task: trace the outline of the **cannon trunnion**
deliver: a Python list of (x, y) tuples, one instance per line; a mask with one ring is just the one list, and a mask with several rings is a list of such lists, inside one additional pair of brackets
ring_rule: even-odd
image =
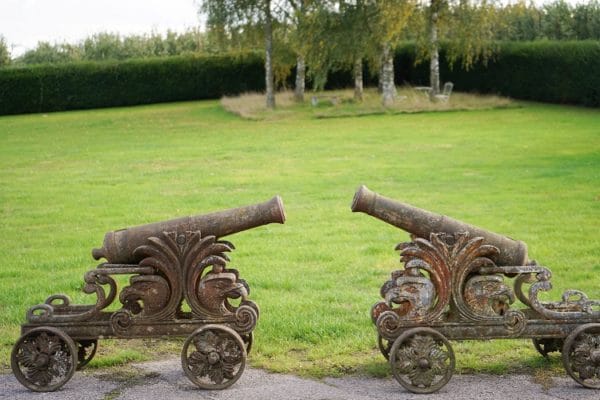
[[(381, 286), (380, 294), (383, 299), (372, 306), (371, 316), (378, 332), (378, 344), (382, 353), (389, 361), (394, 377), (407, 390), (417, 393), (429, 393), (437, 391), (448, 382), (454, 372), (455, 358), (450, 340), (518, 338), (531, 339), (536, 349), (544, 356), (553, 351), (561, 351), (565, 369), (572, 378), (585, 387), (600, 389), (600, 301), (591, 300), (582, 292), (575, 290), (565, 291), (560, 302), (542, 302), (538, 294), (551, 289), (551, 273), (549, 269), (529, 260), (525, 243), (437, 214), (386, 198), (362, 186), (356, 192), (351, 208), (355, 212), (364, 212), (411, 233), (411, 242), (397, 244), (403, 268), (392, 272), (390, 278)], [(515, 300), (520, 301), (526, 308), (516, 309)]]
[[(16, 377), (23, 385), (34, 391), (53, 391), (65, 384), (77, 369), (86, 365), (95, 355), (99, 338), (186, 336), (181, 355), (183, 371), (195, 385), (205, 389), (223, 389), (233, 384), (243, 373), (247, 355), (252, 346), (253, 332), (259, 317), (259, 308), (249, 297), (250, 289), (237, 270), (228, 266), (228, 254), (235, 246), (221, 237), (270, 223), (285, 223), (285, 214), (281, 198), (277, 196), (266, 202), (209, 214), (181, 218), (107, 233), (102, 248), (93, 250), (93, 257), (107, 260), (85, 274), (83, 292), (96, 295), (96, 304), (75, 306), (66, 295), (51, 295), (44, 303), (31, 307), (26, 314), (27, 322), (21, 326), (22, 335), (14, 346), (11, 357), (11, 366)], [(117, 277), (121, 275), (129, 277), (129, 284), (121, 289), (117, 284)], [(118, 301), (120, 305), (116, 311), (106, 310)]]

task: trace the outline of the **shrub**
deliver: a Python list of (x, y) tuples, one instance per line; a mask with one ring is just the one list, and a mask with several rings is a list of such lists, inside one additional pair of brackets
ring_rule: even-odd
[(142, 104), (199, 99), (218, 98), (225, 94), (234, 94), (250, 91), (259, 91), (264, 89), (263, 62), (259, 55), (253, 53), (223, 56), (183, 56), (167, 58), (95, 63), (85, 62), (57, 65), (44, 65), (25, 68), (7, 68), (0, 70), (0, 114), (11, 114), (56, 111)]
[[(264, 69), (262, 56), (256, 52), (222, 56), (185, 56), (117, 62), (77, 63), (0, 69), (0, 115), (37, 112), (43, 112), (216, 98), (223, 96), (264, 90)], [(445, 61), (442, 49), (440, 70), (442, 81), (453, 81), (458, 91), (468, 91), (497, 94), (514, 98), (547, 102), (577, 104), (600, 107), (600, 41), (559, 42), (539, 41), (535, 42), (502, 42), (498, 53), (487, 65), (477, 64), (467, 71), (459, 67), (460, 61), (451, 70)], [(428, 63), (415, 64), (415, 44), (405, 44), (397, 49), (395, 60), (396, 82), (422, 85), (429, 81)], [(343, 70), (330, 74), (327, 87), (334, 88), (352, 86), (352, 72)], [(365, 84), (374, 83), (369, 72), (365, 71)]]
[[(594, 41), (559, 42), (555, 41), (537, 41), (535, 42), (506, 42), (501, 44), (498, 52), (493, 60), (489, 61), (487, 65), (477, 64), (467, 71), (455, 65), (451, 70), (445, 61), (440, 64), (441, 81), (454, 81), (456, 90), (498, 94), (514, 98), (544, 102), (578, 104), (596, 107), (600, 106), (600, 65), (600, 42)], [(397, 82), (406, 81), (416, 84), (424, 84), (428, 82), (428, 62), (414, 66), (414, 45), (405, 45), (398, 49), (396, 57)], [(443, 50), (440, 59), (444, 60)]]

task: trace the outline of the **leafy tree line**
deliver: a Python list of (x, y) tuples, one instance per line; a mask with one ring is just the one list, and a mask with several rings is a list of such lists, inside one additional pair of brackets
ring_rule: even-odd
[[(183, 55), (190, 53), (205, 53), (211, 51), (206, 35), (198, 29), (190, 29), (182, 33), (169, 31), (164, 35), (157, 33), (145, 35), (120, 35), (116, 33), (97, 33), (76, 44), (39, 42), (35, 49), (27, 51), (21, 56), (11, 61), (13, 65), (26, 65), (52, 63), (62, 63), (78, 61), (95, 61), (116, 60)], [(5, 41), (0, 36), (0, 67), (2, 64), (2, 53), (8, 54)]]
[(572, 5), (563, 0), (558, 0), (539, 6), (523, 1), (501, 7), (498, 11), (502, 22), (495, 37), (502, 40), (519, 41), (530, 41), (543, 39), (554, 40), (600, 40), (600, 2), (596, 0), (591, 0), (587, 3)]
[(493, 0), (221, 0), (203, 0), (201, 11), (207, 16), (209, 39), (222, 52), (241, 48), (264, 49), (265, 56), (267, 107), (275, 107), (273, 87), (279, 82), (283, 84), (295, 66), (295, 93), (298, 100), (303, 99), (307, 74), (316, 90), (325, 86), (327, 74), (338, 69), (354, 69), (355, 98), (360, 101), (362, 94), (363, 65), (368, 64), (371, 71), (376, 71), (384, 104), (393, 102), (395, 97), (394, 66), (392, 59), (393, 49), (406, 40), (416, 41), (418, 48), (417, 62), (429, 62), (431, 95), (439, 93), (441, 80), (439, 70), (441, 41), (445, 43), (444, 57), (451, 65), (459, 63), (462, 68), (468, 70), (473, 64), (491, 59), (501, 40), (567, 40), (600, 39), (600, 8), (598, 0), (592, 0), (586, 4), (571, 5), (562, 0), (540, 6), (524, 1), (503, 5)]
[(0, 35), (0, 67), (7, 65), (11, 62), (10, 52), (9, 51), (8, 46), (4, 37)]
[[(76, 61), (81, 60), (115, 60), (187, 54), (191, 52), (214, 53), (229, 50), (239, 50), (258, 49), (262, 46), (261, 27), (256, 24), (239, 24), (240, 30), (224, 28), (235, 11), (217, 6), (213, 3), (226, 3), (222, 0), (215, 2), (204, 0), (210, 6), (202, 10), (209, 18), (207, 33), (195, 29), (182, 33), (168, 32), (164, 35), (154, 33), (147, 35), (121, 35), (113, 33), (98, 33), (77, 44), (40, 42), (37, 47), (11, 62), (17, 65)], [(493, 4), (497, 22), (494, 38), (498, 40), (600, 40), (600, 0), (591, 0), (587, 3), (573, 5), (563, 0), (558, 0), (538, 6), (532, 2), (522, 1), (506, 5)], [(316, 20), (314, 16), (309, 18), (309, 14), (316, 4), (327, 2), (306, 0), (289, 0), (290, 10), (277, 4), (276, 29), (276, 39), (296, 34), (302, 39), (306, 23)], [(335, 39), (356, 44), (362, 29), (368, 28), (365, 15), (360, 15), (368, 1), (335, 1), (344, 12), (342, 23), (354, 29), (342, 29), (349, 34)], [(11, 64), (10, 47), (0, 32), (0, 66)], [(306, 52), (309, 43), (300, 45), (299, 53)], [(321, 21), (322, 24), (330, 24), (334, 21)], [(296, 27), (295, 32), (284, 32)], [(438, 5), (448, 1), (437, 1)]]
[[(417, 62), (429, 63), (431, 95), (440, 92), (440, 43), (445, 42), (444, 58), (452, 65), (458, 63), (466, 70), (479, 61), (485, 63), (495, 53), (499, 40), (535, 40), (542, 39), (561, 40), (600, 39), (600, 0), (591, 0), (586, 4), (571, 5), (562, 0), (539, 6), (524, 0), (504, 6), (494, 0), (201, 0), (199, 12), (206, 17), (206, 31), (196, 29), (180, 34), (169, 31), (165, 36), (158, 34), (124, 36), (108, 33), (96, 34), (77, 44), (51, 44), (43, 41), (35, 48), (12, 62), (15, 66), (45, 63), (62, 63), (81, 60), (94, 61), (171, 56), (189, 53), (220, 54), (229, 52), (255, 50), (264, 52), (266, 101), (268, 107), (275, 108), (275, 87), (287, 84), (290, 74), (295, 71), (294, 87), (297, 100), (303, 100), (307, 77), (315, 90), (322, 89), (330, 71), (353, 69), (356, 101), (362, 98), (364, 66), (378, 75), (383, 104), (389, 104), (395, 100), (393, 49), (405, 41), (417, 42)], [(11, 62), (6, 42), (0, 35), (0, 66)]]
[[(272, 64), (288, 66), (278, 70), (284, 73), (296, 66), (295, 92), (298, 100), (303, 99), (305, 80), (304, 74), (308, 73), (315, 89), (323, 88), (329, 72), (350, 67), (354, 70), (355, 97), (359, 102), (362, 98), (363, 66), (367, 64), (377, 73), (383, 103), (387, 105), (393, 102), (396, 96), (393, 51), (403, 41), (416, 40), (419, 45), (420, 61), (430, 60), (432, 96), (439, 93), (439, 40), (446, 40), (457, 45), (449, 47), (448, 57), (459, 61), (467, 68), (476, 61), (490, 58), (493, 38), (494, 9), (487, 0), (266, 0), (203, 0), (201, 9), (207, 16), (207, 30), (215, 34), (224, 52), (237, 44), (236, 39), (249, 32), (264, 31), (264, 37), (256, 36), (257, 41), (250, 45), (265, 50), (265, 71), (267, 107), (275, 107), (273, 87), (278, 75)], [(288, 49), (279, 53), (278, 49)]]

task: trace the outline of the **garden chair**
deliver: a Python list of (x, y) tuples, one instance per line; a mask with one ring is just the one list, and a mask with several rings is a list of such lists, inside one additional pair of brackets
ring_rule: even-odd
[(434, 100), (444, 102), (448, 102), (449, 99), (453, 88), (453, 83), (451, 82), (446, 82), (444, 85), (443, 90), (441, 94), (434, 95)]

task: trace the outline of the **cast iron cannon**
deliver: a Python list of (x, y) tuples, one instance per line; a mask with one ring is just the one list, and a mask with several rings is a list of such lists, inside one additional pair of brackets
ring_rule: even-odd
[[(380, 293), (384, 300), (376, 303), (371, 310), (371, 317), (378, 330), (378, 344), (382, 353), (389, 361), (394, 377), (405, 388), (416, 393), (429, 393), (439, 390), (448, 382), (454, 371), (455, 357), (449, 340), (517, 338), (531, 338), (536, 349), (544, 356), (553, 351), (561, 351), (564, 366), (569, 375), (584, 387), (600, 389), (600, 301), (591, 300), (579, 290), (566, 290), (560, 302), (542, 302), (538, 297), (539, 293), (551, 289), (551, 271), (529, 259), (525, 243), (437, 214), (384, 197), (361, 186), (355, 194), (351, 208), (355, 212), (364, 212), (411, 233), (411, 241), (397, 245), (404, 268), (391, 272), (391, 278), (383, 284)], [(514, 304), (517, 299), (526, 307), (518, 310)]]
[(92, 251), (92, 256), (97, 260), (104, 257), (108, 262), (115, 264), (136, 262), (135, 249), (144, 244), (149, 237), (157, 236), (164, 232), (190, 232), (199, 231), (204, 236), (213, 236), (220, 238), (249, 229), (271, 223), (284, 223), (285, 217), (282, 201), (278, 195), (262, 203), (207, 214), (182, 217), (170, 220), (122, 229), (106, 233), (104, 238), (103, 247)]
[[(77, 369), (86, 365), (94, 357), (99, 338), (124, 338), (186, 336), (181, 355), (183, 371), (193, 383), (204, 389), (223, 389), (233, 384), (242, 375), (259, 315), (259, 307), (249, 299), (249, 287), (236, 270), (228, 267), (228, 254), (235, 247), (222, 237), (270, 223), (285, 223), (285, 214), (281, 198), (277, 196), (266, 202), (209, 214), (186, 217), (109, 232), (105, 235), (103, 247), (92, 251), (94, 259), (104, 258), (108, 260), (85, 274), (83, 292), (96, 295), (96, 303), (91, 305), (74, 305), (66, 295), (51, 295), (44, 303), (31, 307), (26, 314), (27, 322), (21, 327), (22, 335), (13, 347), (10, 366), (19, 382), (33, 391), (54, 391), (66, 383)], [(119, 275), (129, 276), (129, 285), (119, 289), (115, 278)], [(106, 311), (118, 299), (120, 306), (116, 311)]]
[(451, 218), (447, 216), (433, 213), (383, 196), (370, 190), (364, 185), (357, 190), (353, 200), (352, 207), (352, 212), (363, 212), (404, 230), (418, 237), (428, 239), (432, 233), (443, 233), (447, 235), (453, 235), (459, 232), (468, 232), (473, 236), (483, 237), (486, 243), (502, 250), (495, 262), (499, 265), (522, 265), (528, 263), (527, 246), (524, 242), (512, 239)]

